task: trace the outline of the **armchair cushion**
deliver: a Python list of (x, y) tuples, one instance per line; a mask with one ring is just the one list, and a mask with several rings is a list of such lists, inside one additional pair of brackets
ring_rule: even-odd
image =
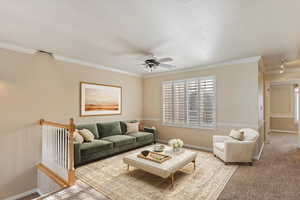
[(250, 128), (244, 128), (239, 131), (242, 131), (244, 132), (244, 141), (256, 141), (256, 140), (258, 137), (258, 133), (254, 130)]

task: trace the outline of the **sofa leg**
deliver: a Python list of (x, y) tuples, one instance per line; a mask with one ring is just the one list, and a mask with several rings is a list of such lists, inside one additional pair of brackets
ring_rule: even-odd
[(214, 157), (218, 157), (215, 155), (214, 153)]
[(250, 165), (248, 166), (253, 166), (253, 163), (251, 162), (247, 163)]

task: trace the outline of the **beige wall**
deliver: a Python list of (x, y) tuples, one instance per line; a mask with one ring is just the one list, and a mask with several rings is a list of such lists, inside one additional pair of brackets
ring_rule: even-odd
[(298, 124), (296, 124), (293, 118), (272, 118), (271, 116), (270, 123), (271, 130), (287, 131), (291, 133), (297, 133), (298, 129)]
[[(27, 191), (36, 187), (37, 175), (35, 165), (40, 160), (41, 148), (41, 136), (37, 125), (37, 121), (42, 118), (49, 120), (53, 120), (64, 123), (68, 121), (70, 117), (74, 117), (76, 123), (80, 123), (98, 121), (106, 121), (132, 119), (142, 119), (143, 95), (143, 82), (141, 78), (118, 73), (80, 66), (55, 60), (47, 55), (26, 55), (0, 49), (0, 100), (1, 120), (0, 133), (1, 137), (0, 144), (0, 199)], [(118, 85), (123, 87), (123, 113), (119, 116), (91, 117), (79, 118), (79, 82), (81, 81)]]
[(280, 115), (289, 116), (293, 116), (293, 85), (291, 84), (285, 84), (283, 85), (271, 85), (270, 89), (271, 101), (271, 115), (280, 116)]
[[(158, 129), (160, 139), (164, 140), (168, 140), (171, 138), (181, 138), (187, 144), (194, 145), (210, 149), (212, 146), (212, 136), (215, 134), (220, 134), (224, 135), (228, 134), (230, 129), (235, 128), (250, 127), (258, 129), (259, 115), (258, 92), (258, 65), (257, 61), (252, 63), (235, 64), (195, 71), (181, 73), (177, 73), (144, 79), (144, 117), (146, 125), (150, 126), (155, 125)], [(161, 87), (162, 81), (188, 78), (201, 76), (215, 76), (217, 84), (217, 130), (209, 130), (186, 128), (182, 128), (163, 126), (160, 121), (160, 117)]]

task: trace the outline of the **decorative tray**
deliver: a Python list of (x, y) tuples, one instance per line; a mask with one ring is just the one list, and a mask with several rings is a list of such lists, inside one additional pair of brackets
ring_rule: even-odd
[(160, 153), (150, 151), (148, 155), (147, 156), (141, 155), (143, 154), (138, 154), (138, 157), (141, 158), (155, 162), (160, 163), (162, 163), (172, 158), (170, 157), (172, 156), (170, 156)]

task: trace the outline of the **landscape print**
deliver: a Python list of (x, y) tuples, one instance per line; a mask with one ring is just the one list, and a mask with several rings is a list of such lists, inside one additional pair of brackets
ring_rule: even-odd
[(81, 115), (83, 116), (106, 115), (122, 114), (121, 113), (121, 99), (122, 91), (121, 87), (115, 86), (87, 83), (81, 83)]

